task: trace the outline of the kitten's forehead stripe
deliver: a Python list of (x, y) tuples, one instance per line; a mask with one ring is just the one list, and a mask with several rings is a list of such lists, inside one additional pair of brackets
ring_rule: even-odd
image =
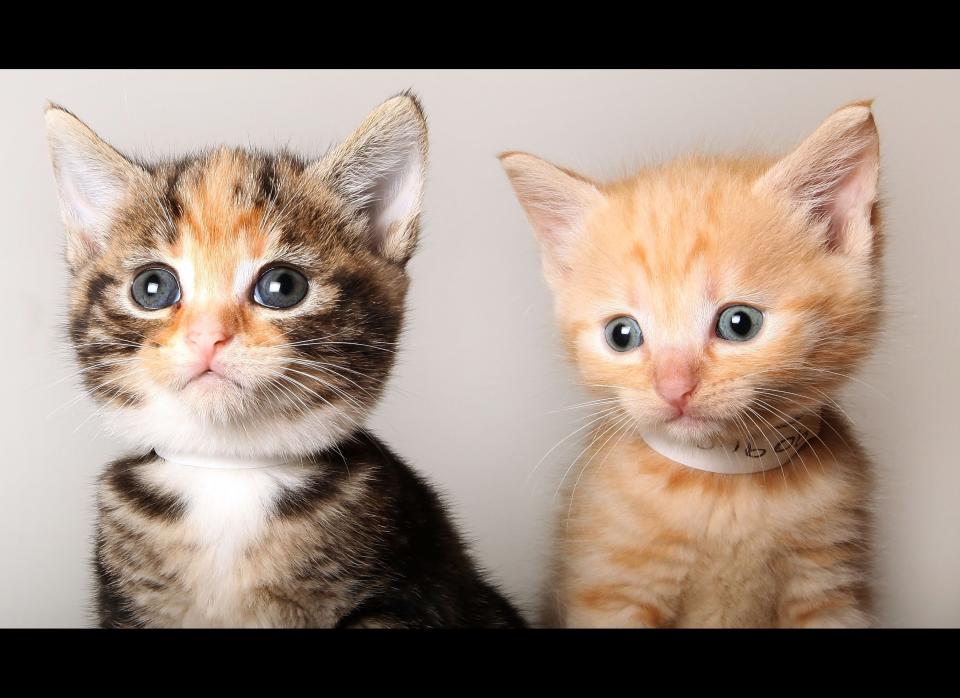
[(274, 162), (266, 158), (262, 163), (258, 175), (257, 180), (259, 187), (259, 198), (268, 202), (275, 202), (278, 194), (278, 183), (276, 177)]
[(692, 243), (687, 254), (686, 259), (682, 268), (681, 275), (686, 276), (692, 273), (694, 265), (702, 261), (708, 252), (709, 240), (707, 232), (701, 229)]
[(182, 205), (178, 189), (179, 182), (181, 175), (188, 166), (189, 160), (182, 159), (169, 166), (163, 176), (164, 202), (174, 225), (167, 242), (174, 245), (177, 240), (177, 223), (182, 215)]
[(648, 277), (652, 275), (652, 270), (649, 263), (647, 254), (643, 242), (638, 239), (633, 245), (630, 251), (630, 259), (634, 260), (641, 268), (644, 274)]

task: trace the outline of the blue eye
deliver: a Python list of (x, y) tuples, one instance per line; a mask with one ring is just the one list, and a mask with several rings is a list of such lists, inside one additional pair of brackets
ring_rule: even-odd
[(258, 280), (254, 288), (254, 301), (263, 306), (276, 309), (282, 309), (291, 307), (297, 304), (306, 296), (308, 289), (308, 280), (299, 272), (289, 268), (277, 267), (264, 272)]
[(610, 321), (606, 326), (604, 332), (608, 345), (617, 352), (628, 352), (641, 345), (643, 341), (641, 330), (636, 320), (629, 316), (620, 316)]
[(131, 295), (136, 303), (147, 310), (159, 310), (170, 306), (178, 302), (181, 296), (179, 284), (172, 272), (162, 268), (152, 268), (144, 271), (136, 276), (131, 287)]
[(763, 315), (761, 311), (750, 306), (742, 305), (734, 305), (723, 310), (718, 317), (716, 332), (719, 337), (731, 341), (746, 341), (752, 338), (759, 332), (763, 319)]

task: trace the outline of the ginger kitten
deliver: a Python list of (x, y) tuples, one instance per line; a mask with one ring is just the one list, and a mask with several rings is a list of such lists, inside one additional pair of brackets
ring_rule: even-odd
[(837, 110), (807, 139), (783, 159), (688, 156), (605, 185), (523, 153), (504, 153), (501, 161), (539, 239), (545, 275), (554, 292), (556, 316), (566, 347), (584, 382), (600, 404), (588, 449), (572, 474), (558, 529), (557, 574), (550, 622), (575, 627), (696, 627), (701, 626), (856, 627), (870, 624), (870, 464), (834, 396), (871, 349), (881, 313), (881, 236), (877, 205), (878, 137), (869, 103), (855, 103)]
[(67, 258), (71, 273), (69, 332), (87, 389), (116, 434), (134, 447), (135, 453), (110, 465), (100, 479), (96, 555), (99, 621), (104, 627), (515, 627), (523, 624), (515, 609), (479, 574), (434, 490), (363, 427), (391, 369), (404, 314), (408, 261), (416, 245), (426, 156), (426, 124), (418, 102), (403, 94), (380, 105), (347, 141), (318, 160), (225, 147), (167, 162), (145, 163), (125, 158), (66, 110), (51, 105), (46, 112), (47, 131), (67, 234)]

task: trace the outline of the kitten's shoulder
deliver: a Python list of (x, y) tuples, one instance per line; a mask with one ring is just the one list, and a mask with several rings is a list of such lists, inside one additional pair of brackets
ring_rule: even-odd
[(312, 455), (309, 460), (319, 467), (309, 481), (299, 488), (285, 492), (277, 503), (278, 514), (282, 515), (305, 511), (347, 497), (374, 509), (394, 509), (403, 502), (413, 499), (425, 504), (439, 505), (439, 501), (431, 486), (385, 444), (367, 430), (359, 429), (330, 448)]

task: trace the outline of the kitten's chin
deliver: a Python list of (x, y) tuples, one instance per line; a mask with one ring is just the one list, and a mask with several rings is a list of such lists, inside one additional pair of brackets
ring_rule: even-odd
[(367, 415), (336, 406), (324, 405), (292, 416), (267, 412), (234, 414), (205, 410), (203, 406), (214, 406), (218, 398), (223, 407), (225, 397), (222, 390), (207, 390), (208, 386), (197, 386), (203, 390), (185, 400), (183, 396), (158, 395), (149, 398), (136, 408), (105, 407), (102, 412), (109, 432), (126, 445), (143, 450), (158, 449), (228, 457), (262, 457), (307, 455), (332, 447), (362, 424)]
[(201, 394), (216, 394), (222, 391), (235, 389), (242, 390), (243, 386), (235, 380), (221, 373), (216, 372), (208, 370), (193, 378), (184, 386), (183, 391), (189, 394), (198, 392)]
[(251, 409), (249, 402), (253, 390), (245, 387), (235, 380), (220, 373), (208, 371), (191, 379), (176, 391), (176, 400), (187, 410), (196, 414), (199, 419), (218, 421), (243, 420), (247, 411)]
[(682, 416), (659, 425), (657, 431), (684, 443), (696, 443), (715, 436), (723, 432), (723, 427), (715, 421), (687, 415)]
[(664, 419), (648, 424), (644, 431), (654, 432), (679, 442), (694, 445), (735, 431), (735, 425), (729, 424), (724, 420), (701, 415), (685, 414), (679, 417)]
[(753, 433), (754, 429), (746, 429), (751, 425), (749, 416), (734, 418), (716, 416), (696, 415), (686, 414), (680, 417), (667, 420), (652, 426), (648, 429), (671, 438), (679, 442), (691, 445), (695, 445), (718, 438), (742, 438), (746, 432)]

